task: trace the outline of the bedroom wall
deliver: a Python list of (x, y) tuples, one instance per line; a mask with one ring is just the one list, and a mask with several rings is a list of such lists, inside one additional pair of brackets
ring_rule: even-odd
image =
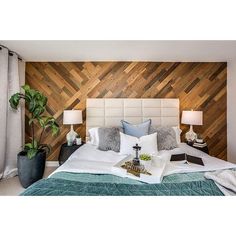
[[(189, 109), (202, 110), (204, 113), (204, 126), (195, 127), (195, 131), (203, 135), (209, 146), (210, 154), (225, 160), (227, 159), (227, 119), (226, 115), (227, 101), (227, 63), (223, 62), (198, 63), (173, 62), (26, 62), (26, 81), (30, 86), (43, 92), (48, 98), (47, 113), (55, 117), (60, 125), (61, 132), (58, 137), (52, 137), (47, 133), (44, 141), (51, 144), (53, 150), (47, 160), (57, 160), (61, 144), (65, 142), (65, 136), (70, 127), (62, 125), (62, 115), (64, 109), (82, 109), (84, 122), (82, 126), (76, 126), (76, 129), (84, 138), (85, 134), (85, 112), (86, 98), (100, 98), (104, 97), (117, 98), (180, 98), (180, 110)], [(28, 118), (28, 113), (26, 110), (26, 141), (29, 137), (29, 128), (27, 124)], [(190, 127), (182, 125), (180, 125), (184, 132)], [(36, 127), (36, 133), (38, 133), (38, 127)]]

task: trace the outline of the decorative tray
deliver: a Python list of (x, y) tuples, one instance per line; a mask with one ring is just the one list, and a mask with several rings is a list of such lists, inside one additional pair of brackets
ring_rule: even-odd
[(134, 157), (132, 156), (128, 156), (113, 166), (112, 171), (113, 174), (122, 177), (126, 177), (138, 180), (143, 182), (150, 183), (161, 183), (163, 177), (164, 171), (166, 164), (166, 162), (162, 160), (157, 157), (153, 160), (150, 169), (146, 170), (144, 166), (142, 165), (136, 166), (138, 165), (133, 165), (132, 161)]

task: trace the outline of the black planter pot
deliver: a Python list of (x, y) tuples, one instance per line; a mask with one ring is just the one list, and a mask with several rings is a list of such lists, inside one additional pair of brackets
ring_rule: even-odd
[(46, 152), (45, 150), (41, 150), (31, 159), (30, 159), (26, 156), (26, 152), (24, 151), (20, 152), (17, 156), (17, 160), (18, 174), (20, 181), (21, 185), (25, 188), (29, 187), (29, 186), (43, 177), (44, 172), (45, 168), (46, 156)]

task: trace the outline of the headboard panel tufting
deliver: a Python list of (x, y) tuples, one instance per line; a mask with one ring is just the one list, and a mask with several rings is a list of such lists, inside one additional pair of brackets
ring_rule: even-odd
[(148, 119), (152, 119), (152, 125), (157, 126), (179, 126), (179, 99), (175, 98), (176, 99), (147, 99), (115, 98), (92, 98), (86, 100), (86, 133), (88, 136), (88, 130), (93, 127), (99, 127), (120, 126), (122, 119), (132, 123), (140, 123)]

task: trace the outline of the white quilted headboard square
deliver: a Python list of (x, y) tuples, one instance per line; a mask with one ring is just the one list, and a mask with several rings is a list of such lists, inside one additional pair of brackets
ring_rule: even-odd
[(152, 119), (152, 126), (179, 126), (179, 99), (175, 98), (176, 99), (149, 99), (113, 98), (92, 98), (86, 100), (86, 134), (88, 134), (88, 130), (93, 127), (99, 127), (120, 126), (122, 119), (134, 124), (142, 122), (148, 119)]

